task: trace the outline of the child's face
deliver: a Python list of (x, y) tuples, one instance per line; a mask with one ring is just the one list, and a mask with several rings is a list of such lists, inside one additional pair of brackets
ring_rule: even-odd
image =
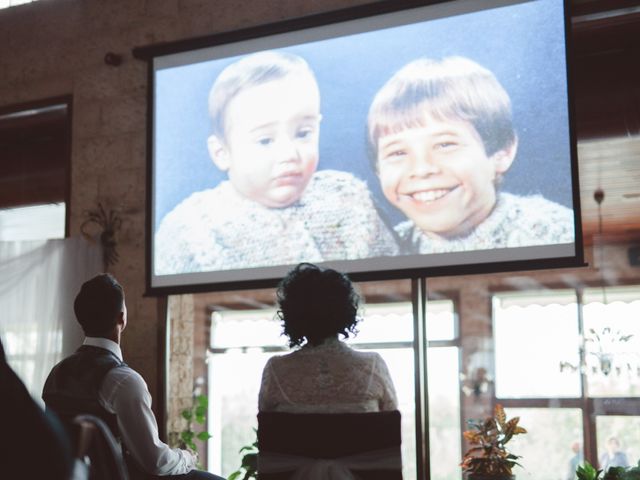
[(240, 91), (230, 102), (225, 117), (226, 139), (221, 142), (213, 136), (209, 140), (209, 148), (216, 164), (228, 173), (229, 180), (240, 194), (267, 207), (276, 208), (289, 206), (300, 198), (317, 167), (318, 161), (320, 106), (319, 90), (314, 79), (308, 73), (297, 73)]
[(426, 113), (425, 127), (412, 128), (381, 137), (378, 141), (378, 155), (377, 162), (382, 189), (387, 199), (417, 225), (425, 234), (450, 237), (468, 232), (484, 220), (492, 209), (496, 201), (495, 181), (498, 174), (506, 172), (515, 156), (515, 144), (507, 150), (500, 151), (489, 157), (485, 151), (483, 142), (474, 127), (468, 122), (461, 120), (441, 120)]

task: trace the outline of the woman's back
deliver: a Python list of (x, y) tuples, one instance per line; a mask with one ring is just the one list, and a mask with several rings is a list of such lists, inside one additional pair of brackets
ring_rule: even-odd
[(296, 413), (349, 413), (383, 411), (397, 409), (397, 400), (392, 381), (385, 363), (376, 352), (357, 352), (333, 336), (317, 346), (306, 345), (299, 350), (284, 356), (274, 357), (268, 362), (263, 372), (262, 382), (259, 399), (259, 410), (264, 411), (276, 411)]

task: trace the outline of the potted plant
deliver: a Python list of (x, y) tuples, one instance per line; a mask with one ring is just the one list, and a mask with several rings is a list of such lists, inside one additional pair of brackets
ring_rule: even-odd
[(258, 442), (256, 441), (241, 448), (239, 453), (243, 454), (240, 468), (229, 475), (228, 480), (249, 480), (258, 478), (257, 470), (258, 450)]
[(576, 470), (576, 476), (578, 480), (640, 480), (640, 461), (637, 467), (611, 467), (605, 472), (598, 470), (592, 466), (589, 462), (585, 462), (584, 465), (579, 465)]
[[(206, 442), (211, 438), (211, 434), (205, 430), (206, 417), (208, 408), (208, 396), (202, 394), (194, 396), (192, 406), (181, 411), (181, 416), (185, 421), (185, 428), (179, 432), (172, 432), (173, 441), (170, 443), (183, 449), (187, 448), (198, 453), (198, 446), (195, 441), (198, 440), (202, 442)], [(198, 468), (203, 468), (199, 462)]]
[(469, 442), (471, 446), (464, 456), (461, 465), (466, 480), (510, 480), (515, 478), (511, 469), (516, 465), (520, 466), (516, 461), (520, 457), (509, 452), (505, 446), (514, 435), (527, 433), (525, 429), (518, 425), (519, 416), (508, 420), (502, 405), (496, 404), (494, 414), (483, 420), (467, 420), (469, 430), (464, 432), (464, 438)]

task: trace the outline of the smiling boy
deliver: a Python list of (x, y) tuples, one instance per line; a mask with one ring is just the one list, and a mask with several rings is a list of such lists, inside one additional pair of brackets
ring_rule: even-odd
[(268, 51), (247, 56), (225, 68), (215, 81), (209, 96), (209, 107), (213, 128), (206, 144), (213, 163), (229, 177), (214, 188), (192, 194), (164, 217), (156, 234), (155, 274), (168, 274), (246, 268), (394, 255), (398, 248), (392, 233), (380, 219), (366, 184), (349, 173), (332, 170), (317, 170), (319, 160), (320, 92), (313, 72), (301, 57), (286, 52)]
[(573, 217), (571, 210), (537, 195), (525, 197), (497, 191), (500, 181), (515, 159), (518, 142), (512, 123), (510, 98), (492, 73), (471, 60), (460, 57), (449, 57), (441, 61), (422, 59), (411, 62), (395, 74), (376, 95), (370, 108), (368, 120), (369, 140), (382, 190), (388, 201), (407, 216), (408, 220), (397, 225), (395, 229), (409, 246), (410, 253), (435, 253), (573, 242), (574, 238)]

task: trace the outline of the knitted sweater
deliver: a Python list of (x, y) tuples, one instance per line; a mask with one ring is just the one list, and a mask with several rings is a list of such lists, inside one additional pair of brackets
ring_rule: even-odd
[(488, 217), (465, 236), (450, 238), (426, 236), (411, 220), (400, 223), (395, 229), (411, 253), (425, 254), (531, 246), (537, 245), (571, 243), (575, 239), (573, 214), (570, 209), (546, 199), (539, 195), (525, 197), (507, 193), (500, 193), (495, 207)]
[(294, 264), (304, 261), (311, 262), (365, 258), (398, 254), (398, 248), (392, 233), (379, 217), (366, 184), (349, 173), (330, 170), (315, 172), (299, 201), (285, 208), (269, 208), (239, 195), (229, 181), (224, 181), (214, 188), (194, 193), (178, 205), (164, 217), (155, 236), (155, 274), (159, 275)]

